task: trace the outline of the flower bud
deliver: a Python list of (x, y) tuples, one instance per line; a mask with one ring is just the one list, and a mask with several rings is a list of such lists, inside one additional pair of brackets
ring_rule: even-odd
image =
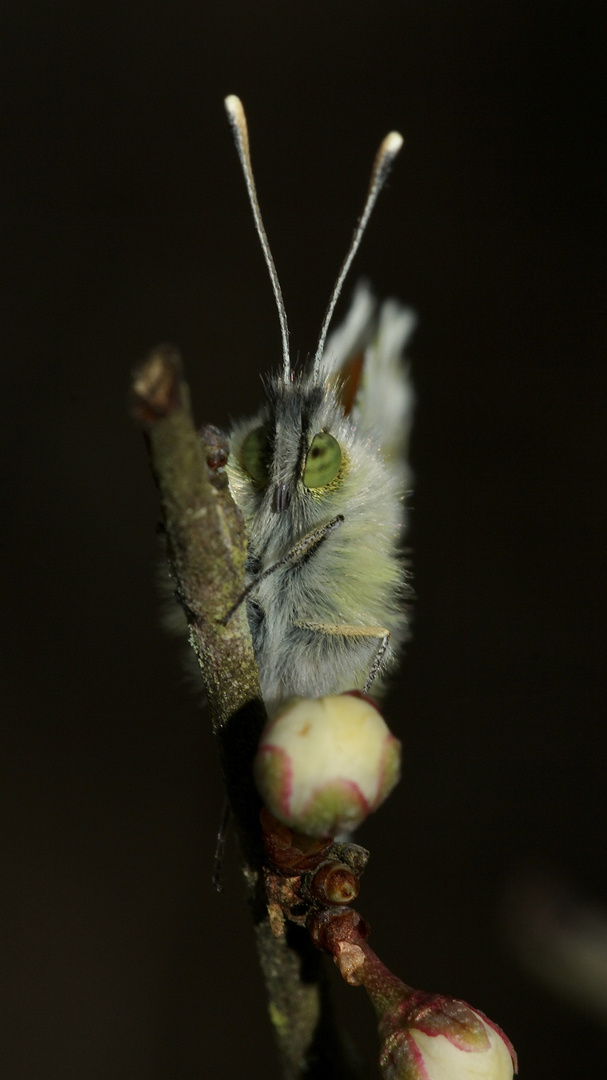
[(359, 890), (359, 881), (349, 866), (334, 859), (329, 859), (322, 863), (314, 873), (309, 886), (309, 892), (313, 898), (327, 905), (335, 905), (348, 904), (358, 896)]
[(516, 1054), (508, 1039), (498, 1027), (476, 1010), (459, 1000), (438, 995), (414, 992), (397, 1006), (388, 1009), (380, 1015), (379, 1030), (382, 1041), (380, 1060), (382, 1080), (476, 1080), (511, 1080), (517, 1067)]
[(269, 722), (262, 735), (254, 764), (255, 781), (265, 805), (276, 818), (293, 829), (311, 836), (332, 836), (341, 831), (355, 828), (383, 802), (398, 780), (400, 767), (400, 743), (390, 732), (374, 704), (364, 696), (346, 693), (313, 699), (294, 698), (287, 702)]

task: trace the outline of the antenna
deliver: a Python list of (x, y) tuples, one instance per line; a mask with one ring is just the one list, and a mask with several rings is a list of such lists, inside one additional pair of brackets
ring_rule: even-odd
[(368, 191), (363, 211), (353, 235), (348, 251), (340, 269), (323, 321), (318, 345), (314, 361), (314, 376), (318, 374), (330, 322), (344, 282), (356, 253), (377, 198), (384, 184), (394, 160), (403, 145), (403, 139), (399, 132), (393, 131), (384, 138), (376, 155), (371, 174)]
[(256, 229), (262, 248), (272, 284), (278, 312), (282, 337), (283, 367), (285, 381), (290, 378), (289, 336), (285, 306), (275, 264), (272, 255), (261, 215), (251, 163), (248, 132), (246, 118), (242, 103), (237, 96), (231, 95), (225, 98), (225, 105), (243, 172)]

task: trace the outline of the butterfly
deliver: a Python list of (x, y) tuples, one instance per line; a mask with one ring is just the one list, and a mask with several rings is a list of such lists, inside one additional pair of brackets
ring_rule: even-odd
[(378, 195), (403, 140), (395, 131), (385, 137), (375, 158), (364, 208), (331, 296), (314, 356), (296, 371), (290, 361), (287, 320), (280, 285), (261, 216), (251, 164), (246, 118), (241, 101), (232, 95), (225, 100), (258, 233), (274, 291), (282, 334), (283, 359), (281, 372), (264, 378), (264, 402), (253, 417), (235, 423), (230, 433), (227, 472), (231, 493), (243, 516), (248, 545), (245, 590), (239, 601), (246, 605), (264, 700), (269, 711), (291, 696), (314, 697), (356, 688), (379, 696), (386, 676), (393, 670), (408, 630), (409, 573), (402, 550), (406, 523), (405, 500), (411, 481), (406, 455), (414, 399), (403, 351), (415, 325), (415, 314), (392, 299), (378, 306), (367, 283), (358, 285), (346, 321), (329, 336), (329, 326), (340, 292)]

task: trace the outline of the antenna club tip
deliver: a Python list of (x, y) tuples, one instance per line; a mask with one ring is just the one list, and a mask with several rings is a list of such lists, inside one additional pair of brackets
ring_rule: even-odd
[(224, 104), (229, 117), (232, 118), (240, 118), (244, 113), (242, 102), (238, 96), (233, 94), (225, 97)]
[(398, 131), (391, 131), (385, 138), (383, 144), (383, 149), (385, 153), (394, 156), (399, 152), (403, 145), (404, 141), (403, 137)]

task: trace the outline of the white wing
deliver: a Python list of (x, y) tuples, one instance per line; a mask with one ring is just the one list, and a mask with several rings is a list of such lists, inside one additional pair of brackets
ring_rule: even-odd
[(348, 379), (348, 366), (359, 354), (364, 360), (356, 376), (357, 386), (352, 402), (352, 414), (362, 432), (377, 435), (386, 461), (406, 470), (406, 487), (410, 484), (410, 474), (406, 461), (415, 398), (404, 351), (417, 322), (414, 312), (392, 299), (385, 301), (377, 312), (377, 304), (367, 283), (362, 281), (356, 288), (350, 309), (344, 321), (328, 339), (321, 366), (321, 374), (324, 379), (337, 381), (344, 376)]

